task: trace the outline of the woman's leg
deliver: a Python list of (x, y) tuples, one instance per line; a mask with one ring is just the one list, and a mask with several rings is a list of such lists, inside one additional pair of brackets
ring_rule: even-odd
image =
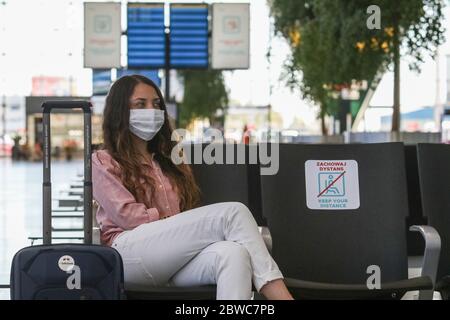
[[(124, 262), (126, 282), (131, 286), (139, 285), (139, 280), (141, 276), (146, 284), (163, 285), (178, 271), (206, 247), (218, 241), (231, 241), (239, 243), (248, 251), (253, 272), (253, 282), (258, 292), (266, 283), (283, 277), (275, 262), (270, 255), (259, 233), (257, 225), (248, 208), (243, 204), (236, 202), (225, 202), (202, 207), (187, 211), (165, 219), (142, 225), (121, 235), (112, 245), (122, 254)], [(127, 276), (127, 273), (138, 272), (137, 276)]]
[(220, 241), (210, 245), (204, 249), (172, 277), (169, 282), (169, 286), (184, 287), (213, 284), (217, 284), (217, 300), (250, 300), (252, 296), (252, 270), (248, 251), (238, 243), (229, 241)]
[(260, 291), (267, 299), (272, 300), (293, 300), (293, 298), (282, 279), (276, 279), (278, 280), (271, 281), (264, 285)]

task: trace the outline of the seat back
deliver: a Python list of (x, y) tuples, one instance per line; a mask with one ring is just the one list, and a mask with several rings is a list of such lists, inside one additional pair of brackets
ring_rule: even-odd
[[(235, 201), (245, 204), (251, 211), (259, 226), (266, 226), (266, 221), (262, 215), (261, 198), (261, 193), (257, 145), (229, 144), (215, 143), (214, 146), (221, 149), (223, 153), (222, 159), (223, 164), (218, 163), (208, 164), (202, 159), (201, 163), (194, 163), (193, 159), (191, 165), (195, 179), (201, 191), (201, 204), (206, 205), (220, 202)], [(189, 157), (193, 154), (195, 148), (201, 148), (202, 153), (208, 145), (211, 147), (214, 145), (204, 144), (190, 144), (186, 150)], [(243, 153), (242, 157), (239, 152)], [(228, 156), (229, 161), (226, 160)]]
[[(380, 269), (382, 282), (394, 281), (407, 278), (407, 263), (405, 221), (408, 211), (403, 143), (388, 143), (387, 144), (307, 145), (283, 144), (279, 145), (279, 172), (275, 175), (261, 176), (263, 211), (273, 238), (273, 255), (285, 276), (312, 281), (335, 283), (365, 284), (369, 276), (368, 267), (377, 265)], [(318, 204), (330, 207), (327, 209), (313, 209)], [(334, 210), (344, 203), (346, 207)], [(328, 167), (327, 162), (338, 165)], [(358, 174), (354, 174), (356, 162)], [(359, 207), (356, 200), (359, 191)], [(307, 203), (307, 189), (310, 203)]]
[(407, 230), (407, 239), (408, 255), (413, 256), (423, 255), (425, 247), (424, 239), (420, 233), (409, 231), (409, 227), (413, 225), (427, 225), (428, 223), (427, 218), (423, 216), (419, 177), (417, 153), (417, 144), (412, 145), (405, 145), (405, 163), (408, 193), (409, 213), (406, 224)]
[(428, 219), (429, 224), (437, 230), (441, 238), (441, 253), (437, 276), (437, 281), (443, 277), (450, 275), (450, 145), (440, 144), (418, 144), (418, 160), (423, 212)]

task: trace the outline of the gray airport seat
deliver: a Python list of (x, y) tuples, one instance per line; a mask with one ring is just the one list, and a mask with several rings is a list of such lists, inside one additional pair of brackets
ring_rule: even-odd
[(450, 300), (450, 145), (440, 144), (418, 144), (418, 163), (420, 182), (422, 209), (424, 214), (428, 219), (429, 225), (435, 228), (440, 234), (442, 246), (437, 273), (437, 277), (436, 290), (441, 292), (442, 299)]
[(428, 225), (428, 220), (423, 214), (420, 189), (417, 154), (417, 144), (405, 145), (405, 164), (408, 195), (409, 213), (406, 219), (407, 235), (407, 242), (408, 256), (419, 256), (423, 254), (425, 247), (425, 243), (423, 238), (419, 233), (409, 230), (410, 227), (414, 225)]
[[(408, 204), (403, 143), (388, 143), (384, 144), (316, 145), (279, 144), (279, 172), (275, 175), (261, 176), (263, 211), (271, 231), (273, 242), (273, 255), (285, 277), (287, 285), (295, 298), (318, 299), (400, 299), (407, 291), (420, 290), (420, 299), (431, 299), (435, 280), (433, 270), (437, 269), (437, 258), (440, 248), (437, 231), (427, 226), (413, 226), (414, 230), (421, 233), (425, 238), (426, 246), (425, 259), (421, 277), (408, 279), (408, 267), (406, 237), (406, 218), (408, 214)], [(369, 286), (374, 268), (379, 268), (381, 279), (378, 287)]]

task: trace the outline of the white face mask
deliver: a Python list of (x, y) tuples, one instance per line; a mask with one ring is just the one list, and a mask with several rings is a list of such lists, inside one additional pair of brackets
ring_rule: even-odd
[(141, 139), (146, 141), (150, 141), (156, 134), (161, 128), (164, 123), (164, 111), (157, 109), (130, 109), (130, 131)]

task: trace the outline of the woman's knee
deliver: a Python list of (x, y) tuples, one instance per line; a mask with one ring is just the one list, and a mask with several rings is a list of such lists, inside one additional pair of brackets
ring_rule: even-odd
[(227, 205), (230, 212), (235, 215), (239, 216), (239, 217), (248, 219), (253, 220), (254, 218), (249, 208), (244, 204), (240, 202), (226, 202)]
[(257, 223), (251, 212), (248, 207), (244, 204), (239, 202), (222, 202), (211, 205), (207, 213), (211, 217), (213, 217), (215, 222), (219, 223), (223, 227), (234, 226), (238, 226), (242, 227), (246, 229), (253, 228), (257, 228)]

